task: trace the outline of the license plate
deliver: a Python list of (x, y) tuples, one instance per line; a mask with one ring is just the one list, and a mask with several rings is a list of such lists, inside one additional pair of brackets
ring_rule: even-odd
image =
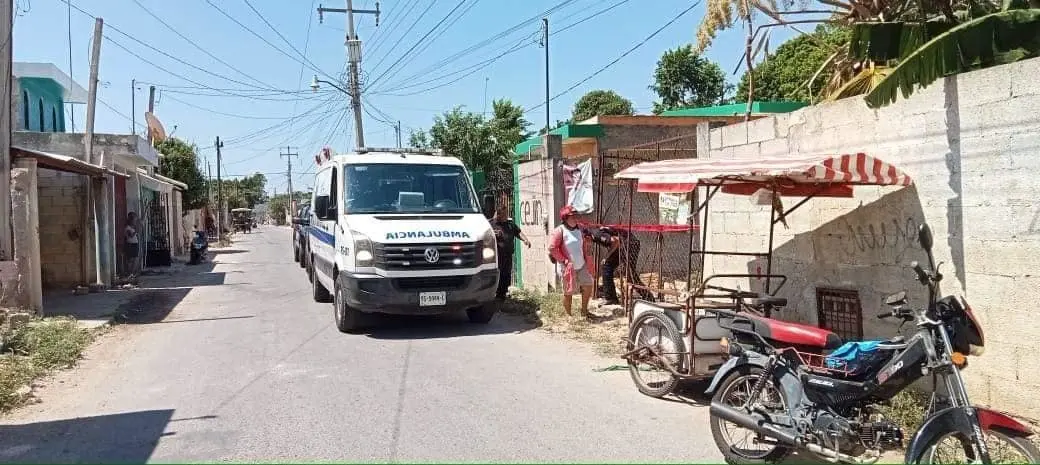
[(446, 305), (446, 292), (424, 292), (419, 294), (419, 305), (424, 307), (427, 306), (441, 306)]

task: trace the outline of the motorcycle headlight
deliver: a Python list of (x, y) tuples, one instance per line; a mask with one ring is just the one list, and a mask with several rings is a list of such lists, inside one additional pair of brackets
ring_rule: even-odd
[(368, 237), (361, 233), (356, 231), (351, 231), (355, 254), (355, 266), (359, 267), (366, 266), (371, 266), (374, 258), (371, 241)]
[(496, 263), (497, 254), (496, 243), (496, 239), (493, 231), (489, 229), (485, 234), (482, 240), (482, 264)]

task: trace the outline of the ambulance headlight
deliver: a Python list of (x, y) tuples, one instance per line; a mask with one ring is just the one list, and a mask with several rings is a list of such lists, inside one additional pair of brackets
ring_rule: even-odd
[(493, 231), (489, 229), (485, 234), (482, 240), (482, 259), (484, 264), (492, 263), (496, 263), (497, 254), (496, 247), (496, 239)]
[(370, 239), (362, 233), (355, 231), (350, 231), (354, 241), (355, 259), (355, 266), (371, 266), (374, 257), (372, 247), (372, 243)]

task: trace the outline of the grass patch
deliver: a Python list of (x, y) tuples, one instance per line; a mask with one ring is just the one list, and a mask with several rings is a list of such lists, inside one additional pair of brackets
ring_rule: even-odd
[(23, 404), (28, 398), (31, 392), (30, 387), (33, 381), (55, 370), (71, 368), (82, 356), (83, 352), (93, 340), (94, 334), (90, 331), (79, 327), (75, 319), (64, 317), (35, 319), (5, 335), (3, 351), (0, 355), (0, 413), (5, 413)]
[(930, 396), (922, 392), (915, 389), (909, 388), (902, 391), (894, 396), (887, 405), (880, 406), (881, 413), (902, 428), (908, 438), (921, 426), (930, 401)]
[[(510, 299), (503, 303), (501, 310), (504, 313), (522, 316), (527, 322), (535, 325), (548, 332), (562, 335), (571, 339), (591, 344), (599, 354), (607, 356), (619, 356), (623, 351), (624, 346), (621, 341), (627, 334), (628, 328), (627, 319), (624, 315), (608, 314), (591, 321), (580, 315), (580, 297), (575, 296), (572, 308), (575, 316), (566, 315), (563, 308), (563, 295), (555, 293), (540, 293), (524, 290), (517, 290), (510, 294)], [(600, 309), (597, 314), (610, 313)]]

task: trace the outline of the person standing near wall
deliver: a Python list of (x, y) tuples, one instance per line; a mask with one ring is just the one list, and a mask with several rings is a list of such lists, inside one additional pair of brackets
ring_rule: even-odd
[(531, 243), (511, 217), (510, 219), (503, 213), (504, 207), (501, 206), (495, 209), (491, 219), (491, 225), (496, 237), (498, 260), (498, 266), (500, 275), (496, 298), (503, 301), (506, 297), (512, 280), (513, 262), (515, 247), (515, 239), (519, 239), (530, 249)]
[[(602, 281), (599, 290), (600, 296), (606, 305), (618, 305), (620, 301), (614, 280), (618, 269), (626, 269), (630, 272), (632, 283), (641, 286), (645, 286), (640, 277), (636, 266), (641, 246), (640, 241), (626, 230), (602, 226), (590, 229), (586, 232), (592, 242), (603, 247), (607, 248), (607, 257), (600, 263), (600, 274)], [(645, 289), (637, 288), (636, 291), (643, 300), (654, 302), (652, 294)]]
[(588, 267), (589, 261), (585, 255), (583, 232), (577, 223), (574, 210), (571, 206), (564, 206), (560, 211), (560, 218), (563, 223), (554, 230), (549, 239), (549, 249), (550, 261), (556, 265), (557, 272), (561, 277), (563, 285), (563, 307), (568, 316), (572, 316), (572, 295), (580, 289), (582, 315), (588, 318), (592, 317), (588, 310), (589, 301), (593, 290), (594, 281)]
[(138, 267), (140, 263), (140, 245), (139, 232), (140, 228), (136, 213), (132, 212), (128, 212), (124, 230), (125, 243), (124, 248), (124, 269), (127, 270), (128, 277), (131, 281), (136, 278), (138, 274)]

